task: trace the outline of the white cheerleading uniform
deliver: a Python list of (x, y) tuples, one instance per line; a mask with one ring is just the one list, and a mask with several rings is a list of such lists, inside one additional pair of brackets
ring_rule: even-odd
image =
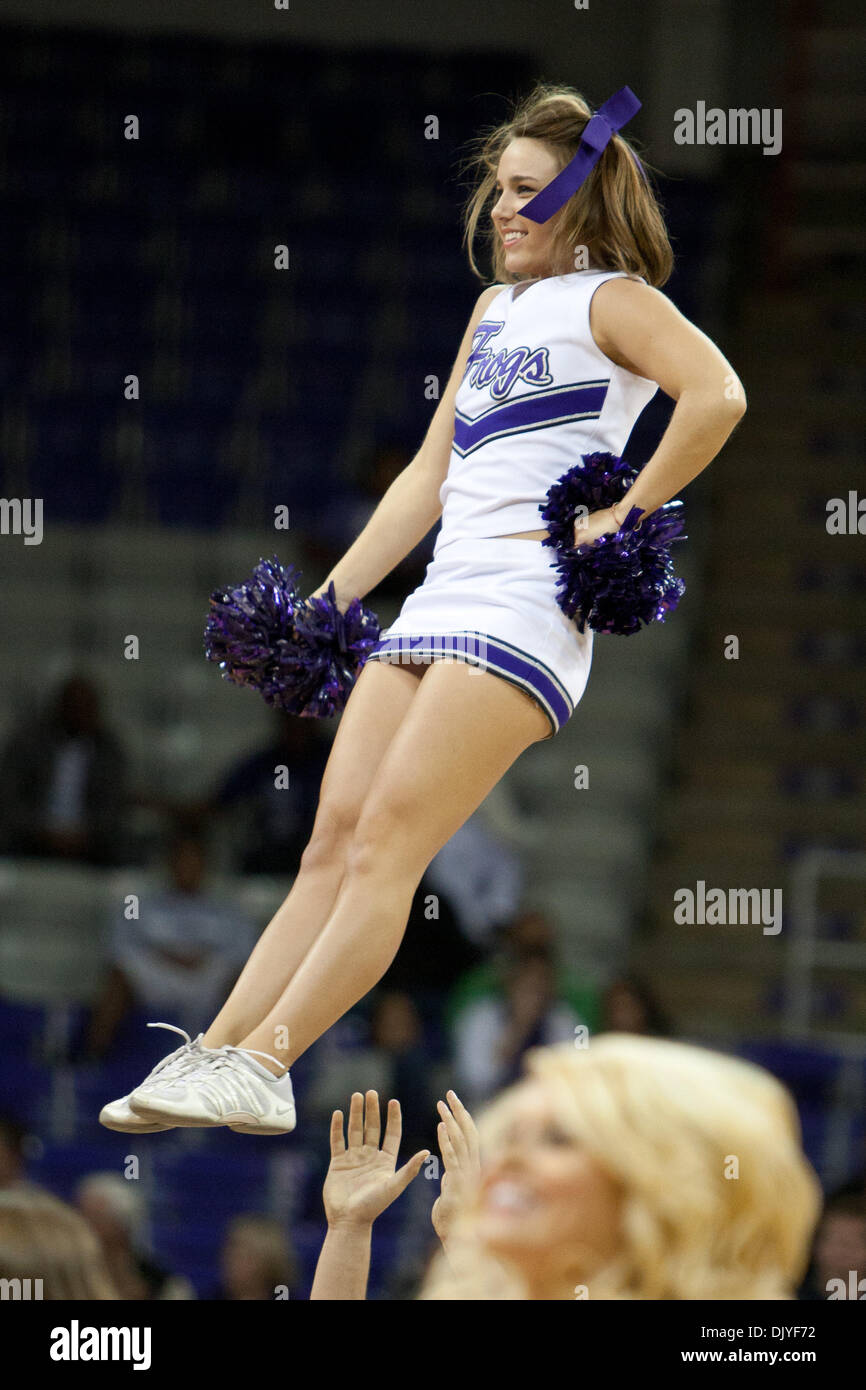
[(459, 659), (502, 676), (535, 697), (549, 718), (552, 737), (573, 712), (585, 689), (591, 660), (592, 631), (581, 634), (556, 603), (555, 553), (538, 540), (512, 538), (516, 532), (546, 529), (540, 514), (549, 488), (586, 453), (602, 452), (620, 455), (639, 416), (658, 388), (656, 383), (617, 366), (595, 344), (588, 321), (592, 294), (605, 280), (624, 277), (625, 272), (581, 271), (505, 288), (490, 303), (474, 335), (466, 370), (456, 395), (454, 436), (448, 471), (439, 493), (443, 508), (441, 528), (422, 584), (407, 597), (395, 622), (383, 632), (367, 658), (410, 664), (438, 659)]

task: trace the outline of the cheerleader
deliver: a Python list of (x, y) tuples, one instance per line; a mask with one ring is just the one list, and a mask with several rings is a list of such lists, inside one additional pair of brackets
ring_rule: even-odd
[[(565, 1301), (652, 1300), (792, 1300), (805, 1269), (822, 1199), (817, 1176), (803, 1153), (798, 1115), (790, 1094), (769, 1072), (743, 1060), (695, 1045), (625, 1034), (602, 1034), (580, 1050), (568, 1043), (527, 1053), (525, 1076), (486, 1107), (477, 1127), (453, 1091), (440, 1105), (439, 1141), (445, 1177), (431, 1217), (442, 1246), (422, 1281), (421, 1299)], [(428, 1152), (422, 1150), (396, 1169), (400, 1135), (400, 1106), (392, 1099), (381, 1149), (378, 1096), (354, 1094), (345, 1138), (341, 1111), (331, 1117), (331, 1162), (323, 1191), (328, 1227), (310, 1298), (365, 1299), (373, 1222), (419, 1172)]]
[(476, 183), (465, 212), (464, 237), (472, 270), (483, 279), (472, 249), (482, 231), (490, 244), (493, 284), (479, 294), (451, 374), (417, 455), (387, 490), (367, 525), (316, 593), (333, 584), (340, 608), (370, 592), (442, 519), (427, 573), (364, 663), (341, 719), (322, 782), (314, 826), (289, 895), (261, 936), (227, 1001), (203, 1036), (184, 1040), (134, 1092), (103, 1108), (102, 1123), (125, 1132), (217, 1124), (252, 1133), (286, 1133), (296, 1125), (289, 1066), (378, 982), (397, 953), (417, 886), (427, 865), (530, 745), (554, 737), (574, 712), (588, 680), (593, 641), (557, 605), (556, 574), (538, 512), (551, 485), (588, 451), (622, 452), (637, 418), (659, 387), (677, 403), (659, 447), (616, 507), (592, 512), (575, 522), (575, 542), (586, 545), (618, 529), (634, 507), (649, 516), (680, 492), (717, 455), (746, 409), (742, 387), (724, 355), (660, 293), (674, 262), (662, 215), (645, 170), (619, 130), (641, 104), (626, 87), (595, 113), (572, 88), (542, 84), (518, 105), (510, 119), (479, 140), (471, 163)]

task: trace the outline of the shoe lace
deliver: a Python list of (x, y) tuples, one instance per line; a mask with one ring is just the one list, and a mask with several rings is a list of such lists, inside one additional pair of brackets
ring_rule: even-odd
[(256, 1078), (245, 1068), (237, 1068), (237, 1061), (248, 1055), (254, 1055), (272, 1061), (278, 1066), (284, 1065), (269, 1054), (253, 1049), (241, 1049), (228, 1044), (212, 1053), (205, 1053), (202, 1062), (202, 1075), (199, 1084), (202, 1091), (218, 1105), (226, 1097), (237, 1110), (246, 1107), (258, 1114), (262, 1109), (254, 1083)]
[(193, 1041), (185, 1030), (170, 1024), (159, 1022), (147, 1023), (147, 1027), (158, 1027), (177, 1033), (185, 1039), (184, 1044), (159, 1061), (149, 1074), (148, 1081), (158, 1075), (160, 1080), (164, 1080), (169, 1074), (173, 1075), (193, 1064), (196, 1060), (199, 1048), (198, 1039)]

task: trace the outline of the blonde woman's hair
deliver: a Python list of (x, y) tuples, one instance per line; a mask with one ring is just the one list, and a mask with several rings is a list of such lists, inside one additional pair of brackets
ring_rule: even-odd
[[(660, 287), (669, 279), (673, 266), (673, 254), (658, 199), (652, 187), (645, 161), (642, 167), (632, 146), (624, 136), (615, 132), (583, 184), (554, 216), (551, 275), (574, 272), (576, 248), (585, 246), (596, 267), (641, 275), (651, 286)], [(474, 246), (480, 233), (491, 262), (491, 283), (513, 283), (519, 278), (505, 268), (505, 250), (489, 219), (499, 160), (505, 147), (516, 138), (531, 138), (544, 142), (555, 156), (559, 172), (575, 155), (584, 129), (594, 113), (583, 96), (571, 87), (540, 83), (515, 106), (509, 119), (488, 129), (471, 142), (462, 170), (475, 185), (464, 208), (464, 243), (472, 271), (482, 280), (486, 280), (475, 259)]]
[(98, 1240), (85, 1221), (75, 1210), (51, 1194), (36, 1187), (22, 1185), (0, 1191), (0, 1278), (42, 1280), (42, 1299), (47, 1300), (116, 1300), (119, 1295), (109, 1275)]
[[(589, 1300), (790, 1300), (808, 1264), (811, 1238), (821, 1209), (821, 1186), (802, 1150), (798, 1114), (789, 1092), (765, 1070), (745, 1061), (698, 1046), (662, 1039), (611, 1033), (594, 1037), (583, 1050), (568, 1044), (530, 1051), (525, 1062), (528, 1076), (546, 1089), (561, 1124), (612, 1178), (621, 1192), (619, 1249), (608, 1265), (574, 1281), (586, 1285)], [(475, 1200), (455, 1223), (451, 1266), (440, 1254), (433, 1262), (419, 1296), (426, 1299), (524, 1299), (529, 1296), (517, 1270), (485, 1251), (474, 1235), (479, 1211)], [(482, 1152), (495, 1152), (498, 1136), (512, 1122), (516, 1093), (512, 1087), (491, 1103), (478, 1122)], [(564, 1288), (563, 1298), (577, 1295)]]

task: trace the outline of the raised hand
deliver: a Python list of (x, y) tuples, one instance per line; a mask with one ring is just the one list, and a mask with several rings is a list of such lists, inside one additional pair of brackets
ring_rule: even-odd
[(344, 1140), (342, 1110), (332, 1114), (330, 1137), (331, 1160), (323, 1191), (324, 1205), (329, 1228), (344, 1225), (369, 1225), (399, 1196), (418, 1173), (430, 1150), (417, 1152), (397, 1171), (396, 1166), (402, 1131), (402, 1123), (399, 1101), (389, 1100), (384, 1140), (380, 1149), (380, 1114), (378, 1093), (370, 1089), (365, 1097), (356, 1092), (351, 1098), (347, 1132), (348, 1144)]
[(441, 1117), (437, 1135), (444, 1167), (439, 1196), (434, 1204), (431, 1215), (434, 1228), (444, 1247), (453, 1227), (454, 1218), (463, 1203), (477, 1191), (480, 1175), (480, 1158), (478, 1134), (471, 1116), (452, 1089), (447, 1094), (448, 1105), (443, 1101), (437, 1102), (437, 1109)]

